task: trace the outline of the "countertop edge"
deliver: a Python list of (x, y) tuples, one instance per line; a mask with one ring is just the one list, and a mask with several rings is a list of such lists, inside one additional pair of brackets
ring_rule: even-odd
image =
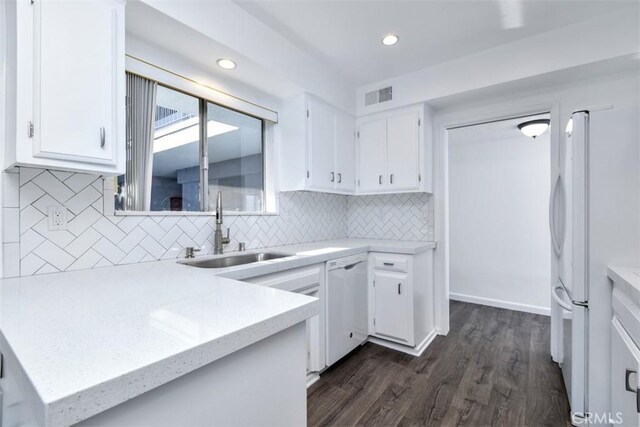
[(607, 276), (615, 282), (621, 282), (626, 284), (635, 288), (640, 292), (640, 275), (634, 277), (629, 275), (636, 273), (636, 272), (640, 274), (640, 267), (631, 267), (611, 266), (607, 266)]
[[(407, 247), (395, 246), (386, 242), (373, 244), (367, 243), (359, 246), (337, 249), (331, 252), (309, 255), (296, 253), (289, 257), (276, 260), (242, 266), (231, 267), (215, 273), (221, 277), (223, 277), (241, 281), (248, 278), (269, 274), (310, 265), (323, 263), (327, 261), (358, 254), (372, 252), (381, 252), (399, 254), (414, 255), (426, 252), (437, 248), (437, 242), (415, 242), (417, 247)], [(264, 248), (263, 251), (287, 252), (286, 247), (274, 247), (272, 248)]]
[[(319, 313), (320, 305), (317, 300), (302, 305), (214, 340), (177, 354), (110, 380), (82, 390), (52, 402), (44, 402), (45, 412), (44, 426), (52, 426), (69, 425), (80, 422), (143, 394), (191, 372), (282, 331)], [(111, 400), (105, 402), (104, 395), (112, 396)], [(165, 375), (157, 375), (163, 371), (169, 373)], [(122, 392), (114, 394), (114, 388)]]

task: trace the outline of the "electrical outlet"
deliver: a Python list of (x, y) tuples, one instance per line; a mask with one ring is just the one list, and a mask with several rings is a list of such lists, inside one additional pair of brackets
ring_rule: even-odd
[(67, 226), (67, 208), (63, 206), (51, 206), (47, 208), (48, 216), (48, 229), (51, 231), (62, 230), (66, 230)]

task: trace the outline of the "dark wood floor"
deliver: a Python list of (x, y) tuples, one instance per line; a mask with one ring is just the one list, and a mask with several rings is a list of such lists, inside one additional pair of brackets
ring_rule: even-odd
[(447, 337), (438, 336), (421, 357), (414, 357), (369, 343), (358, 349), (325, 372), (308, 391), (308, 425), (313, 426), (321, 425), (340, 426), (369, 425), (387, 426), (406, 425), (450, 426), (569, 426), (569, 406), (559, 367), (551, 361), (549, 353), (549, 317), (452, 301), (450, 308), (450, 332)]

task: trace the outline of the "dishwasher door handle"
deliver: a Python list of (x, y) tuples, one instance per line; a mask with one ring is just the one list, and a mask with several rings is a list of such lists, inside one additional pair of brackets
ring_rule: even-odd
[(360, 264), (365, 261), (359, 261), (345, 266), (343, 267), (345, 270), (349, 270), (353, 269), (356, 265)]

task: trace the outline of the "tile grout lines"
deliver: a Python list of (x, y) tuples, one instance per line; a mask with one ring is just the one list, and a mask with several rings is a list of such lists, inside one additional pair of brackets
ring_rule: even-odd
[[(180, 257), (186, 246), (199, 246), (205, 254), (213, 251), (213, 224), (210, 216), (123, 216), (103, 215), (111, 197), (110, 181), (93, 175), (19, 167), (17, 180), (19, 241), (18, 250), (19, 275), (29, 275)], [(396, 238), (423, 240), (428, 229), (427, 217), (432, 213), (427, 194), (390, 195), (355, 197), (308, 192), (283, 192), (278, 195), (281, 209), (278, 216), (228, 216), (225, 226), (231, 227), (232, 242), (226, 250), (235, 251), (239, 242), (244, 241), (249, 249), (349, 237)], [(62, 205), (68, 208), (67, 230), (49, 231), (47, 220), (47, 207)]]

